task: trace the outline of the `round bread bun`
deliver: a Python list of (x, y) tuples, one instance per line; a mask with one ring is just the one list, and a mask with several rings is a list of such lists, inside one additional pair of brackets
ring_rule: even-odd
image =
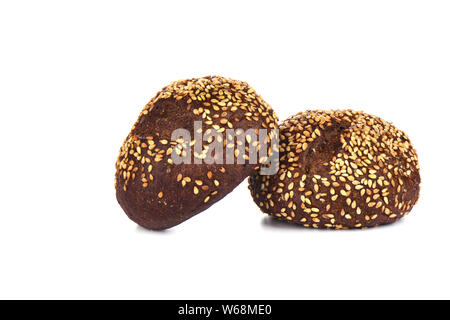
[[(215, 163), (174, 163), (172, 153), (181, 153), (183, 149), (177, 149), (180, 143), (193, 149), (192, 158), (202, 159), (206, 152), (211, 141), (195, 140), (194, 122), (201, 121), (201, 133), (207, 133), (213, 130), (225, 133), (227, 129), (243, 129), (268, 130), (277, 129), (278, 120), (272, 109), (247, 83), (217, 76), (177, 81), (162, 89), (144, 108), (122, 146), (116, 164), (115, 184), (117, 200), (130, 219), (143, 227), (156, 230), (170, 228), (184, 221), (206, 209), (229, 193), (241, 182), (258, 168), (261, 162), (237, 164), (237, 156), (247, 159), (248, 146), (245, 147), (245, 154), (235, 154), (236, 162), (232, 164), (224, 160), (223, 164)], [(178, 129), (185, 129), (191, 136), (190, 141), (180, 140), (172, 141), (172, 133)], [(195, 147), (201, 143), (201, 153), (195, 153)], [(270, 142), (271, 134), (266, 140)]]
[(389, 123), (379, 118), (360, 111), (345, 110), (327, 111), (318, 110), (302, 112), (288, 118), (280, 126), (280, 169), (276, 175), (265, 176), (255, 173), (249, 179), (249, 188), (255, 202), (263, 212), (275, 218), (308, 227), (343, 229), (372, 227), (392, 223), (407, 215), (418, 200), (420, 179), (417, 154), (406, 134)]

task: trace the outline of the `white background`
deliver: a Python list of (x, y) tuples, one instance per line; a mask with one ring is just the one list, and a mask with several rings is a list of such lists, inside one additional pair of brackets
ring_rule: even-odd
[[(448, 1), (227, 1), (2, 1), (0, 5), (0, 122), (1, 143), (0, 218), (0, 298), (176, 298), (180, 299), (215, 298), (292, 299), (308, 298), (450, 298), (450, 262), (449, 161), (448, 140), (450, 97), (450, 6)], [(113, 183), (114, 165), (121, 144), (142, 108), (159, 89), (174, 80), (216, 74), (247, 81), (277, 112), (281, 119), (308, 108), (348, 108), (361, 109), (390, 121), (407, 133), (418, 151), (423, 181), (421, 199), (409, 216), (394, 225), (362, 231), (318, 231), (276, 223), (261, 213), (250, 197), (246, 181), (218, 204), (179, 226), (164, 232), (151, 232), (138, 227), (127, 218), (116, 201)]]

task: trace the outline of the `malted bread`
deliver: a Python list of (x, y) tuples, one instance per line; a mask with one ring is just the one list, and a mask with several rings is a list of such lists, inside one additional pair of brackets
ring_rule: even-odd
[(255, 202), (263, 212), (276, 218), (308, 227), (341, 229), (370, 227), (392, 223), (407, 215), (418, 200), (420, 179), (418, 157), (407, 135), (393, 125), (375, 116), (350, 110), (318, 111), (301, 112), (283, 121), (280, 127), (280, 169), (276, 175), (266, 176), (255, 173), (249, 179), (251, 193)]
[[(162, 89), (144, 108), (121, 148), (116, 164), (116, 194), (118, 202), (131, 220), (148, 229), (166, 229), (176, 225), (206, 209), (229, 193), (241, 182), (258, 168), (261, 161), (254, 163), (248, 161), (240, 162), (236, 159), (248, 160), (248, 145), (241, 154), (237, 148), (232, 155), (237, 162), (219, 161), (222, 154), (215, 150), (211, 152), (210, 143), (216, 141), (226, 146), (229, 141), (217, 135), (213, 135), (205, 140), (201, 137), (197, 139), (195, 134), (213, 132), (226, 135), (228, 129), (245, 130), (277, 129), (277, 118), (271, 107), (245, 82), (230, 79), (217, 76), (199, 78), (177, 81)], [(177, 130), (188, 134), (190, 138), (173, 136)], [(191, 161), (175, 162), (173, 156), (178, 156)], [(258, 141), (250, 141), (255, 148)], [(270, 140), (272, 135), (268, 134), (266, 141)], [(196, 128), (197, 123), (201, 123), (201, 128)]]

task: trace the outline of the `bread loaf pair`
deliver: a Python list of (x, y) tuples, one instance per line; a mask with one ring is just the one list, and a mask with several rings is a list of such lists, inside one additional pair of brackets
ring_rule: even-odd
[[(408, 214), (418, 199), (420, 179), (417, 155), (406, 134), (378, 117), (350, 110), (301, 112), (285, 120), (278, 126), (278, 118), (270, 106), (245, 82), (214, 76), (174, 82), (160, 91), (144, 108), (122, 146), (116, 164), (116, 193), (118, 201), (130, 219), (143, 227), (154, 230), (170, 228), (203, 211), (229, 193), (248, 176), (251, 195), (261, 210), (275, 218), (307, 227), (344, 229), (371, 227), (394, 222)], [(267, 166), (278, 169), (262, 175), (261, 169)], [(231, 129), (237, 132), (235, 139), (227, 134)], [(233, 149), (231, 162), (224, 155)], [(259, 157), (252, 160), (255, 149)]]

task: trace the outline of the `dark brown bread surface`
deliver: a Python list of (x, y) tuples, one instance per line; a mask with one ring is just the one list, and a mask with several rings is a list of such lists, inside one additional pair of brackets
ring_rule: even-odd
[[(174, 164), (171, 157), (172, 152), (176, 152), (177, 141), (171, 141), (172, 130), (184, 128), (194, 137), (194, 121), (202, 121), (203, 132), (213, 128), (220, 132), (226, 129), (277, 129), (277, 118), (272, 109), (247, 83), (216, 76), (202, 78), (177, 81), (164, 88), (146, 105), (122, 146), (116, 164), (116, 192), (117, 200), (131, 220), (148, 229), (164, 229), (172, 227), (203, 211), (232, 191), (237, 185), (258, 168), (257, 164), (191, 164)], [(202, 145), (204, 151), (209, 142), (205, 141)], [(195, 145), (198, 141), (191, 141)]]
[(417, 154), (406, 134), (380, 118), (362, 112), (344, 111), (310, 111), (302, 112), (285, 120), (280, 126), (280, 169), (275, 176), (262, 176), (256, 173), (249, 178), (249, 187), (254, 200), (261, 210), (276, 218), (308, 227), (341, 229), (370, 227), (392, 223), (407, 215), (418, 200), (420, 179)]

